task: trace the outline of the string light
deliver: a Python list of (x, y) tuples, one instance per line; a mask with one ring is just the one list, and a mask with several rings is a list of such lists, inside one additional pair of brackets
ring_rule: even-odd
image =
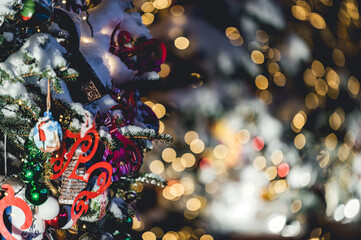
[(174, 40), (174, 44), (176, 47), (177, 48), (181, 50), (184, 50), (188, 48), (190, 43), (188, 39), (184, 37), (179, 37)]

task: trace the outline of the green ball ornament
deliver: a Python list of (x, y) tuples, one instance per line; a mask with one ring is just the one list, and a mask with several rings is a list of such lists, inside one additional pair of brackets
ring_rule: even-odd
[(48, 198), (49, 194), (49, 192), (46, 186), (42, 183), (31, 183), (27, 185), (25, 192), (25, 197), (28, 202), (36, 206), (39, 205), (43, 204)]
[(27, 21), (34, 15), (35, 11), (36, 4), (35, 1), (31, 0), (28, 0), (24, 1), (22, 9), (20, 11), (20, 17), (25, 21)]
[(21, 179), (25, 182), (28, 183), (37, 181), (40, 177), (43, 169), (42, 168), (40, 165), (26, 164), (24, 164), (22, 168), (22, 172), (20, 174)]

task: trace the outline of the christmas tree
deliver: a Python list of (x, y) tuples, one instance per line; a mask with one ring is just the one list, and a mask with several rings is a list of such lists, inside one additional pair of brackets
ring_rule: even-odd
[(148, 30), (142, 23), (140, 15), (135, 11), (131, 1), (113, 0), (68, 0), (61, 1), (39, 0), (7, 0), (0, 3), (0, 131), (3, 152), (1, 161), (0, 234), (5, 240), (20, 239), (132, 239), (131, 229), (136, 210), (134, 203), (140, 198), (143, 184), (161, 187), (165, 185), (165, 179), (152, 173), (139, 173), (144, 154), (152, 149), (152, 141), (167, 143), (172, 141), (171, 135), (159, 134), (159, 120), (152, 110), (142, 102), (138, 88), (147, 86), (159, 79), (158, 73), (166, 55), (166, 50), (162, 42), (151, 37)]

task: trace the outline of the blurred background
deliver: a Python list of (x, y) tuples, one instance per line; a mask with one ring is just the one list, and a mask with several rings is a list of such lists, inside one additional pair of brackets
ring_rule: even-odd
[(360, 3), (356, 0), (183, 0), (133, 0), (137, 11), (142, 15), (142, 21), (150, 30), (151, 35), (163, 41), (168, 49), (167, 58), (161, 69), (161, 79), (143, 88), (141, 94), (145, 103), (150, 106), (161, 120), (161, 132), (172, 134), (175, 143), (167, 146), (154, 144), (154, 150), (147, 154), (142, 170), (162, 175), (169, 183), (164, 189), (156, 189), (141, 185), (143, 197), (138, 204), (138, 216), (134, 219), (133, 228), (138, 234), (138, 238), (146, 240), (227, 239), (360, 239), (361, 155), (361, 121), (360, 100), (361, 58), (361, 36)]

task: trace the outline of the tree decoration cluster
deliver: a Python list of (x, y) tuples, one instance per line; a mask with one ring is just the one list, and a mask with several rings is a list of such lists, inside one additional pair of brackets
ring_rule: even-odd
[[(135, 81), (157, 81), (161, 63), (165, 62), (166, 50), (162, 42), (151, 37), (147, 29), (141, 22), (140, 15), (131, 11), (132, 2), (123, 0), (83, 1), (13, 0), (0, 2), (0, 134), (3, 139), (5, 172), (0, 178), (1, 191), (0, 200), (0, 235), (9, 240), (22, 239), (131, 239), (131, 224), (136, 210), (133, 203), (140, 198), (140, 190), (133, 186), (147, 182), (157, 187), (164, 187), (166, 183), (161, 177), (139, 172), (143, 162), (144, 153), (152, 149), (152, 140), (171, 142), (171, 136), (159, 133), (159, 121), (153, 111), (141, 101), (138, 89), (129, 86)], [(120, 30), (116, 42), (113, 36)]]

